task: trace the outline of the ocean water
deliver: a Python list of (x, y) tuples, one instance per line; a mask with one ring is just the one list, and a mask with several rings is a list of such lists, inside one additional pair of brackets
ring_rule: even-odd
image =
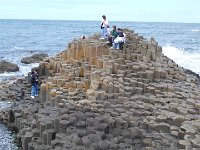
[[(100, 21), (60, 21), (38, 20), (0, 20), (0, 60), (6, 60), (10, 62), (16, 63), (20, 68), (19, 72), (10, 73), (6, 73), (0, 74), (0, 81), (11, 78), (16, 77), (26, 76), (33, 66), (34, 67), (38, 65), (38, 64), (25, 65), (20, 62), (22, 58), (26, 56), (30, 56), (35, 53), (45, 53), (49, 55), (49, 56), (53, 56), (57, 53), (63, 50), (67, 47), (67, 44), (75, 38), (79, 38), (83, 35), (87, 36), (92, 34), (101, 32), (100, 27)], [(115, 25), (118, 27), (131, 29), (148, 39), (153, 36), (159, 44), (159, 45), (163, 47), (163, 53), (167, 56), (175, 61), (179, 65), (186, 68), (191, 70), (199, 74), (200, 72), (200, 24), (176, 23), (168, 23), (124, 22), (109, 22), (110, 26)], [(11, 133), (4, 126), (0, 124), (0, 139), (4, 141), (0, 145), (0, 150), (12, 150), (17, 149), (15, 145), (13, 145), (13, 139)], [(0, 104), (0, 109), (7, 107), (8, 105), (2, 102)]]
[[(45, 53), (49, 55), (49, 56), (53, 56), (57, 53), (63, 50), (67, 47), (67, 44), (75, 38), (79, 38), (83, 35), (87, 36), (92, 34), (101, 32), (100, 27), (100, 21), (61, 21), (39, 20), (0, 20), (0, 60), (6, 60), (17, 64), (20, 68), (19, 72), (10, 73), (6, 73), (0, 74), (0, 81), (11, 77), (22, 76), (27, 75), (31, 68), (37, 66), (38, 64), (25, 65), (20, 62), (22, 58), (26, 56), (30, 56), (35, 53)], [(110, 26), (115, 25), (118, 27), (131, 29), (148, 39), (153, 36), (163, 48), (163, 53), (167, 56), (172, 59), (181, 66), (191, 70), (197, 73), (200, 73), (200, 24), (176, 23), (162, 23), (140, 22), (109, 22)]]

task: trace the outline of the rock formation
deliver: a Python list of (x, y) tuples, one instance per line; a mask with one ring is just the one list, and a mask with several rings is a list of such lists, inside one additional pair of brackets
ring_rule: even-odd
[(2, 60), (1, 62), (0, 60), (0, 73), (9, 72), (14, 72), (19, 71), (19, 68), (16, 64), (12, 63)]
[(38, 72), (41, 76), (45, 76), (43, 82), (40, 87), (40, 98), (30, 100), (30, 92), (27, 92), (27, 80), (21, 80), (14, 86), (20, 86), (24, 94), (20, 91), (16, 97), (17, 100), (13, 106), (12, 111), (1, 112), (3, 122), (12, 122), (19, 130), (18, 138), (21, 143), (24, 150), (54, 150), (68, 149), (73, 150), (143, 150), (158, 149), (156, 150), (183, 149), (194, 150), (200, 149), (200, 135), (199, 131), (200, 127), (200, 96), (199, 81), (197, 77), (186, 73), (184, 69), (162, 54), (162, 49), (152, 37), (149, 41), (132, 31), (124, 30), (127, 36), (127, 41), (122, 50), (110, 50), (106, 43), (93, 36), (83, 40), (75, 40), (69, 44), (67, 49), (51, 58), (47, 58), (39, 64)]
[(26, 64), (37, 63), (41, 61), (45, 58), (49, 56), (46, 54), (40, 53), (42, 54), (35, 54), (29, 57), (23, 57), (21, 60), (21, 62)]

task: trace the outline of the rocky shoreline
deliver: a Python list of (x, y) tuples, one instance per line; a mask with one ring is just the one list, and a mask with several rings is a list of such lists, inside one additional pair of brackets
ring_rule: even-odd
[(13, 107), (9, 110), (0, 111), (0, 121), (19, 130), (18, 137), (18, 142), (24, 150), (69, 150), (131, 150), (138, 149), (145, 150), (156, 149), (160, 150), (179, 149), (195, 150), (200, 149), (200, 99), (199, 76), (179, 66), (170, 59), (162, 54), (162, 49), (153, 38), (148, 41), (138, 34), (128, 30), (124, 30), (127, 36), (127, 42), (124, 46), (123, 50), (110, 50), (105, 41), (101, 41), (98, 36), (92, 36), (86, 39), (75, 40), (69, 44), (67, 49), (53, 57), (45, 58), (36, 69), (41, 78), (40, 93), (40, 97), (33, 99), (30, 98), (30, 85), (27, 78), (22, 78), (13, 83), (1, 86), (0, 100), (6, 100), (13, 101)]

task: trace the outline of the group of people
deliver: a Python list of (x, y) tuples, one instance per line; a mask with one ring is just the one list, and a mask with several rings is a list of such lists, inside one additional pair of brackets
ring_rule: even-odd
[(101, 26), (102, 32), (101, 39), (108, 39), (108, 43), (112, 43), (112, 45), (111, 49), (120, 49), (120, 44), (124, 43), (125, 41), (125, 35), (122, 30), (121, 28), (117, 28), (115, 25), (112, 27), (112, 31), (110, 31), (110, 29), (109, 25), (108, 20), (107, 20), (105, 15), (103, 15), (102, 18)]
[[(105, 15), (103, 15), (102, 18), (101, 26), (102, 32), (101, 39), (107, 39), (108, 41), (106, 42), (111, 43), (112, 43), (112, 45), (111, 49), (120, 49), (120, 44), (125, 42), (125, 35), (122, 30), (123, 29), (117, 28), (114, 24), (112, 27), (112, 31), (110, 31), (110, 29), (109, 25), (108, 20), (107, 20)], [(34, 70), (32, 70), (31, 75), (31, 98), (34, 98), (38, 96), (38, 75), (36, 71)], [(82, 35), (81, 39), (85, 39), (87, 37), (83, 36)]]

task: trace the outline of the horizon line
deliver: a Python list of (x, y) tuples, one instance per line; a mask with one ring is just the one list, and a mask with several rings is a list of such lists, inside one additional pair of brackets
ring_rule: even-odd
[[(65, 19), (35, 19), (19, 18), (12, 18), (14, 19), (8, 18), (0, 18), (0, 20), (28, 20), (43, 21), (95, 21), (100, 22), (100, 20), (81, 20)], [(121, 20), (109, 20), (109, 22), (131, 22), (146, 23), (176, 23), (191, 24), (200, 24), (200, 22), (183, 22), (167, 21), (162, 21), (164, 22), (160, 21), (136, 21), (138, 20), (134, 21), (130, 21), (124, 20), (125, 21)]]

